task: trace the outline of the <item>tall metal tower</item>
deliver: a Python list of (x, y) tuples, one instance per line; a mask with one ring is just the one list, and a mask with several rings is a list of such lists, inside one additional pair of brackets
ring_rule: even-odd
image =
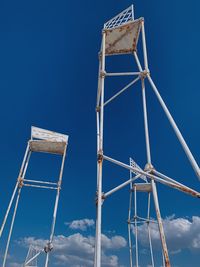
[[(163, 256), (163, 265), (167, 267), (171, 266), (162, 222), (157, 193), (156, 183), (161, 183), (167, 186), (177, 189), (194, 197), (200, 197), (200, 193), (188, 187), (165, 175), (155, 169), (152, 164), (149, 136), (145, 89), (145, 81), (149, 82), (150, 86), (155, 94), (171, 125), (198, 178), (200, 179), (200, 172), (199, 167), (192, 154), (175, 122), (151, 77), (148, 65), (144, 22), (144, 18), (134, 19), (134, 12), (133, 5), (128, 8), (104, 24), (102, 32), (102, 38), (101, 49), (99, 57), (99, 71), (96, 108), (97, 130), (97, 199), (96, 203), (97, 207), (96, 230), (95, 257), (94, 267), (101, 267), (101, 233), (102, 211), (102, 202), (109, 196), (129, 184), (134, 195), (135, 204), (135, 213), (132, 221), (130, 209), (128, 219), (130, 255), (130, 266), (133, 266), (132, 256), (131, 233), (131, 224), (133, 223), (136, 229), (135, 236), (137, 241), (137, 221), (139, 217), (137, 213), (137, 205), (136, 192), (143, 192), (152, 194), (155, 208), (157, 222), (159, 230)], [(144, 171), (132, 160), (128, 165), (104, 154), (103, 145), (104, 119), (104, 108), (116, 98), (139, 81), (141, 82), (141, 87), (143, 110), (147, 162)], [(103, 161), (108, 161), (130, 171), (130, 179), (109, 191), (103, 194), (102, 185), (102, 175)], [(105, 60), (107, 56), (124, 55), (127, 54), (131, 55), (136, 62), (137, 70), (126, 72), (110, 73), (106, 72), (106, 64)], [(107, 100), (104, 99), (104, 81), (107, 78), (116, 76), (120, 77), (125, 76), (136, 77), (117, 93)], [(137, 51), (138, 40), (141, 37), (142, 43), (143, 65), (139, 58)], [(136, 240), (136, 267), (139, 267), (138, 258), (138, 249)], [(147, 224), (150, 222), (149, 211), (145, 220)], [(149, 232), (150, 249), (152, 252), (152, 246)], [(151, 261), (152, 266), (154, 266), (154, 260), (152, 255)], [(131, 208), (132, 199), (129, 204)]]
[[(52, 190), (56, 190), (56, 195), (53, 213), (53, 216), (51, 228), (49, 240), (43, 250), (46, 254), (45, 267), (49, 266), (48, 265), (49, 259), (49, 254), (53, 248), (53, 240), (56, 221), (58, 205), (61, 187), (62, 181), (63, 172), (68, 142), (68, 136), (63, 134), (58, 133), (35, 127), (31, 127), (31, 138), (28, 142), (24, 157), (14, 190), (7, 209), (3, 222), (0, 229), (0, 237), (1, 237), (13, 203), (15, 199), (14, 209), (13, 213), (9, 232), (2, 266), (5, 267), (7, 259), (10, 242), (13, 228), (15, 220), (16, 214), (21, 193), (23, 187), (29, 187)], [(32, 152), (40, 152), (53, 154), (57, 154), (61, 156), (61, 165), (58, 180), (54, 182), (45, 181), (41, 180), (34, 180), (26, 178), (26, 173)], [(34, 254), (33, 258), (29, 258), (28, 263), (32, 262), (41, 252), (41, 251)], [(30, 252), (29, 254), (33, 252), (32, 246)], [(24, 266), (30, 266), (29, 264)]]

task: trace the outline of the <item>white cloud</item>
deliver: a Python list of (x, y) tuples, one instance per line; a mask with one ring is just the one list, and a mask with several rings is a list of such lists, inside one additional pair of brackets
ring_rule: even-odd
[(79, 230), (86, 231), (87, 229), (88, 228), (94, 226), (95, 223), (93, 219), (89, 219), (85, 218), (86, 219), (75, 220), (71, 222), (66, 222), (65, 224), (69, 226), (69, 228), (75, 230)]
[[(194, 215), (191, 219), (183, 218), (177, 218), (173, 215), (163, 220), (163, 224), (167, 242), (168, 247), (170, 251), (174, 254), (180, 253), (182, 249), (196, 250), (200, 248), (200, 217)], [(160, 249), (160, 238), (157, 223), (150, 223), (151, 235), (154, 248)], [(148, 232), (146, 224), (144, 224), (138, 227), (138, 233), (139, 241), (145, 248), (148, 244)], [(134, 234), (134, 227), (133, 232)]]
[[(80, 233), (76, 233), (67, 237), (62, 235), (55, 236), (53, 244), (54, 244), (54, 249), (52, 254), (58, 266), (82, 267), (88, 267), (93, 266), (94, 254), (94, 248), (95, 240), (94, 236), (84, 236)], [(126, 245), (126, 240), (121, 236), (114, 235), (110, 238), (105, 235), (102, 235), (102, 267), (120, 267), (118, 256), (112, 253), (115, 251), (125, 247)], [(31, 245), (39, 247), (44, 247), (47, 241), (48, 240), (36, 239), (33, 237), (29, 237), (19, 240), (18, 244), (27, 248)]]

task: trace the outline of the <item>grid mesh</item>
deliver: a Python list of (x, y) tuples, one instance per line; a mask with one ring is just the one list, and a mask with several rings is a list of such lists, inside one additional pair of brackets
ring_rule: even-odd
[[(138, 168), (140, 170), (142, 170), (140, 166), (131, 158), (130, 159), (130, 165), (131, 167)], [(147, 181), (147, 179), (145, 175), (141, 175), (140, 178), (144, 180), (146, 183)], [(133, 173), (137, 175), (138, 173), (133, 171)]]
[(123, 11), (119, 14), (104, 24), (104, 29), (111, 29), (122, 25), (130, 21), (133, 21), (134, 19), (134, 12), (133, 5), (130, 6), (130, 7)]

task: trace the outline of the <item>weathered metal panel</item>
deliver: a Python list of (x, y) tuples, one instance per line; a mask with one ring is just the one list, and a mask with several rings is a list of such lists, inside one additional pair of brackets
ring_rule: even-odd
[[(152, 191), (152, 187), (150, 183), (137, 183), (133, 185), (136, 186), (136, 190), (139, 192), (151, 192)], [(134, 191), (134, 189), (131, 190)]]
[(143, 19), (144, 18), (140, 18), (140, 19), (133, 21), (130, 22), (121, 26), (111, 29), (105, 29), (106, 34), (105, 53), (106, 55), (121, 54), (133, 53), (136, 49), (139, 36)]
[(68, 135), (61, 134), (56, 132), (47, 130), (40, 128), (32, 126), (31, 129), (31, 134), (32, 138), (36, 138), (37, 139), (53, 141), (60, 142), (65, 142), (65, 144), (68, 140)]
[(49, 141), (41, 140), (33, 140), (29, 141), (30, 146), (30, 150), (34, 152), (42, 152), (54, 154), (58, 154), (62, 155), (64, 152), (66, 144), (66, 142)]

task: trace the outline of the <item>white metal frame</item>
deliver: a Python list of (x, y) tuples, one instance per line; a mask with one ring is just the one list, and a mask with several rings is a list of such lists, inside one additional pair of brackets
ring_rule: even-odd
[[(56, 196), (53, 215), (52, 224), (50, 233), (50, 237), (48, 242), (43, 250), (46, 254), (45, 267), (49, 266), (48, 265), (49, 259), (49, 254), (53, 247), (52, 243), (54, 234), (59, 199), (62, 181), (63, 172), (68, 142), (68, 136), (66, 135), (53, 132), (36, 127), (32, 127), (31, 134), (31, 138), (28, 142), (27, 146), (23, 160), (15, 187), (8, 206), (3, 222), (0, 229), (0, 237), (1, 237), (10, 212), (15, 199), (15, 204), (13, 213), (9, 232), (5, 251), (3, 261), (2, 267), (6, 266), (7, 259), (10, 242), (11, 238), (16, 215), (17, 210), (22, 188), (24, 187), (30, 187), (54, 190), (56, 191)], [(30, 158), (32, 152), (43, 152), (53, 154), (59, 154), (62, 158), (60, 171), (58, 181), (56, 182), (52, 182), (40, 180), (30, 180), (25, 177), (29, 162)], [(33, 259), (29, 259), (28, 263), (35, 259), (35, 255)], [(41, 253), (37, 253), (37, 257), (38, 255)]]
[[(198, 178), (200, 179), (200, 172), (199, 167), (176, 124), (152, 79), (149, 71), (147, 53), (144, 22), (144, 18), (134, 20), (133, 9), (133, 5), (103, 25), (102, 38), (101, 49), (99, 59), (99, 67), (98, 84), (96, 108), (97, 130), (97, 197), (96, 204), (97, 208), (96, 229), (95, 255), (94, 266), (101, 267), (101, 233), (102, 211), (102, 202), (109, 196), (124, 187), (130, 184), (130, 189), (133, 190), (135, 207), (134, 221), (135, 229), (137, 229), (137, 221), (138, 217), (137, 212), (137, 185), (134, 180), (141, 178), (150, 185), (156, 212), (156, 217), (158, 225), (162, 247), (163, 259), (163, 266), (170, 267), (170, 262), (168, 252), (162, 221), (156, 187), (156, 182), (158, 182), (181, 191), (195, 197), (200, 197), (200, 193), (155, 170), (152, 164), (151, 155), (149, 135), (145, 88), (145, 81), (148, 81), (155, 94), (171, 125)], [(104, 107), (109, 104), (117, 97), (127, 90), (139, 80), (141, 80), (141, 86), (143, 107), (144, 123), (146, 150), (147, 163), (143, 171), (137, 164), (126, 164), (105, 155), (103, 147), (104, 113)], [(110, 190), (109, 192), (103, 193), (102, 186), (102, 169), (104, 160), (108, 161), (130, 171), (131, 175), (129, 180)], [(128, 54), (133, 55), (138, 69), (133, 72), (107, 73), (105, 60), (108, 55)], [(136, 76), (134, 80), (128, 84), (112, 97), (106, 101), (104, 98), (104, 84), (105, 78), (116, 76), (128, 76)], [(129, 238), (130, 262), (130, 266), (133, 267), (131, 231), (131, 213), (129, 208), (128, 220)], [(136, 47), (139, 36), (142, 38), (142, 47), (144, 62), (142, 64), (138, 56)], [(150, 220), (150, 192), (148, 192), (148, 212), (145, 220), (148, 224)], [(127, 38), (126, 33), (135, 34), (133, 40), (137, 40), (133, 46), (128, 43), (131, 39)], [(150, 229), (149, 234), (151, 257), (151, 263), (154, 267), (154, 260), (152, 251), (152, 247), (150, 235)], [(136, 243), (136, 259), (135, 266), (139, 267), (138, 248)], [(123, 20), (125, 14), (132, 12), (127, 21)], [(129, 206), (132, 202), (132, 193), (131, 193)], [(108, 43), (109, 34), (112, 34)], [(123, 35), (119, 35), (123, 30)], [(136, 237), (137, 240), (137, 232)]]

